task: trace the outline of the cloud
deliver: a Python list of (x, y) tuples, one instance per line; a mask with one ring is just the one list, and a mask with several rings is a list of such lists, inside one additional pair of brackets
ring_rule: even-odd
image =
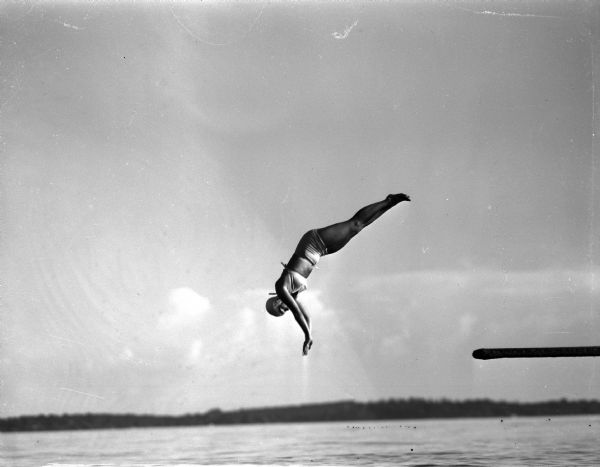
[(187, 368), (196, 365), (200, 362), (204, 348), (203, 335), (206, 335), (207, 320), (213, 310), (210, 300), (188, 287), (179, 287), (168, 291), (164, 310), (149, 327), (144, 330), (141, 340), (132, 335), (118, 354), (117, 364), (139, 367), (151, 367), (172, 373), (178, 369)]
[(195, 339), (191, 344), (186, 357), (186, 363), (188, 367), (197, 364), (200, 359), (203, 346), (201, 339)]
[[(450, 381), (469, 377), (471, 366), (471, 351), (478, 347), (561, 346), (594, 345), (600, 325), (596, 312), (598, 301), (596, 282), (598, 269), (560, 269), (508, 272), (493, 270), (446, 270), (420, 271), (369, 277), (357, 282), (357, 288), (336, 304), (336, 309), (344, 310), (344, 318), (341, 323), (350, 341), (362, 349), (365, 361), (374, 360), (379, 362), (382, 368), (396, 364), (410, 365), (422, 372), (430, 372)], [(370, 374), (374, 379), (380, 377), (378, 369), (372, 369)]]
[(461, 315), (458, 321), (459, 327), (459, 331), (462, 336), (467, 336), (472, 333), (473, 327), (476, 321), (476, 317), (470, 313), (465, 314)]
[(394, 335), (387, 336), (382, 339), (381, 338), (379, 352), (380, 350), (381, 355), (394, 356), (398, 356), (409, 355), (411, 350), (411, 346), (409, 344), (410, 337), (407, 331), (405, 329), (402, 333)]
[(426, 288), (437, 293), (456, 293), (461, 290), (476, 289), (483, 295), (495, 296), (499, 295), (510, 296), (542, 296), (548, 294), (584, 292), (595, 294), (600, 290), (599, 284), (600, 270), (599, 266), (586, 269), (550, 269), (527, 271), (470, 270), (436, 270), (408, 272), (383, 276), (374, 276), (364, 279), (359, 286), (361, 290), (367, 290), (408, 286), (415, 290)]
[(205, 313), (211, 309), (210, 301), (206, 298), (200, 295), (190, 288), (186, 287), (170, 290), (168, 298), (168, 309), (159, 317), (157, 325), (158, 329), (168, 332), (185, 330), (190, 328), (198, 326)]
[(321, 298), (322, 291), (317, 289), (309, 289), (298, 296), (299, 300), (308, 310), (312, 314), (317, 314), (321, 316), (326, 316), (331, 314), (332, 310), (326, 307)]
[(521, 296), (536, 296), (549, 295), (567, 292), (572, 293), (580, 292), (597, 293), (598, 289), (598, 277), (599, 268), (592, 268), (586, 271), (582, 270), (548, 270), (513, 272), (509, 273), (489, 272), (483, 276), (480, 280), (485, 287), (482, 292), (492, 295)]
[(134, 355), (132, 350), (128, 347), (125, 347), (122, 351), (120, 355), (119, 355), (121, 359), (129, 361), (133, 359)]

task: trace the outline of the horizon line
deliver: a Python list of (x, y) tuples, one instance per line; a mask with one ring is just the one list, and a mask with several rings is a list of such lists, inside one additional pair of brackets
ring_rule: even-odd
[(0, 416), (0, 421), (4, 421), (17, 418), (36, 417), (53, 417), (97, 415), (151, 417), (180, 418), (190, 416), (206, 415), (211, 413), (218, 412), (223, 414), (247, 411), (277, 409), (311, 407), (323, 405), (356, 404), (375, 404), (389, 402), (397, 402), (420, 401), (430, 403), (458, 403), (485, 402), (497, 404), (530, 405), (552, 403), (600, 403), (600, 398), (586, 399), (569, 399), (565, 397), (535, 401), (520, 401), (501, 399), (492, 399), (488, 397), (460, 399), (452, 399), (444, 396), (437, 398), (429, 398), (410, 396), (411, 397), (397, 398), (393, 397), (367, 401), (361, 401), (354, 399), (342, 399), (318, 402), (281, 405), (264, 406), (241, 407), (234, 409), (222, 409), (218, 407), (211, 408), (202, 412), (188, 412), (177, 414), (125, 412), (101, 412), (47, 413), (27, 414), (4, 416)]

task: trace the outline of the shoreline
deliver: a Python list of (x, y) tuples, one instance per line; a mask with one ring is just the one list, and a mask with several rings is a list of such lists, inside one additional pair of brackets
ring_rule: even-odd
[(201, 413), (180, 415), (118, 414), (103, 413), (28, 415), (0, 418), (0, 432), (55, 431), (202, 426), (283, 423), (340, 422), (357, 422), (403, 420), (467, 418), (503, 418), (518, 417), (596, 415), (600, 415), (600, 400), (571, 400), (563, 399), (538, 402), (516, 402), (496, 401), (488, 399), (475, 399), (460, 401), (445, 399), (429, 399), (411, 398), (409, 399), (392, 399), (370, 402), (343, 401), (295, 405), (253, 408), (225, 411), (214, 409)]

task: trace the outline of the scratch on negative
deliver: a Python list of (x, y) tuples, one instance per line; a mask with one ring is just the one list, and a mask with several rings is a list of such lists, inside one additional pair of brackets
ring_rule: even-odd
[(65, 22), (61, 22), (57, 21), (58, 22), (64, 26), (64, 27), (76, 30), (83, 30), (84, 28), (74, 25)]
[[(234, 41), (228, 42), (218, 43), (209, 41), (200, 37), (193, 32), (185, 25), (182, 22), (177, 16), (171, 6), (170, 11), (177, 24), (188, 34), (195, 39), (208, 45), (217, 46), (223, 46), (231, 44)], [(244, 34), (242, 38), (248, 35), (253, 29), (258, 21), (261, 17), (266, 6), (266, 3), (264, 3), (261, 9), (250, 25), (248, 29)]]
[(354, 27), (358, 24), (358, 20), (357, 19), (354, 23), (347, 27), (345, 29), (343, 33), (335, 32), (331, 34), (335, 39), (339, 40), (346, 39)]
[(45, 333), (49, 336), (55, 339), (67, 342), (76, 343), (74, 344), (84, 345), (84, 343), (75, 340), (62, 337), (58, 336), (49, 333)]
[(62, 390), (72, 392), (83, 395), (91, 397), (102, 400), (105, 400), (105, 398), (97, 395), (80, 391), (69, 388), (66, 388), (62, 387), (58, 389)]
[(562, 19), (562, 17), (558, 16), (527, 14), (517, 13), (499, 12), (487, 10), (481, 11), (477, 11), (466, 8), (459, 8), (465, 11), (468, 11), (474, 14), (479, 15), (490, 15), (494, 16), (515, 17), (528, 17), (543, 18)]
[(506, 16), (511, 17), (528, 17), (545, 18), (549, 18), (560, 19), (562, 18), (558, 16), (542, 15), (531, 14), (509, 13), (501, 12), (487, 11), (477, 12), (477, 14), (494, 15)]

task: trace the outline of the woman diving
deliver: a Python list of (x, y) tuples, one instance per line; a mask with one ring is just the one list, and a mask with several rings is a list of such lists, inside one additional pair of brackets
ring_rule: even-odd
[(307, 355), (313, 343), (311, 335), (310, 317), (306, 310), (297, 299), (298, 294), (307, 289), (307, 279), (321, 257), (338, 251), (343, 247), (357, 234), (391, 208), (402, 201), (410, 201), (410, 197), (404, 194), (389, 194), (385, 200), (368, 205), (359, 210), (353, 217), (348, 220), (325, 227), (311, 230), (304, 234), (300, 240), (293, 255), (285, 266), (281, 275), (275, 284), (276, 296), (269, 298), (266, 303), (266, 310), (274, 316), (282, 316), (289, 308), (305, 336), (303, 347), (303, 355)]

